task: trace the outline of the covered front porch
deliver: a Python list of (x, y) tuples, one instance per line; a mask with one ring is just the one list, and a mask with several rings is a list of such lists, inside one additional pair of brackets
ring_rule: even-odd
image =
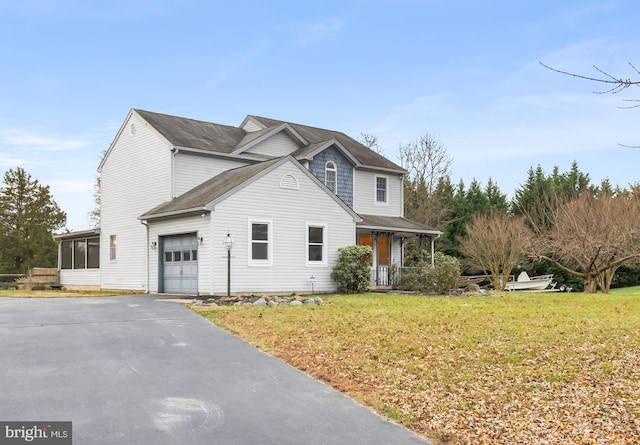
[(432, 265), (435, 251), (435, 240), (443, 233), (438, 230), (417, 222), (409, 220), (403, 217), (391, 217), (372, 215), (360, 215), (362, 221), (356, 224), (357, 244), (370, 246), (373, 251), (373, 263), (371, 269), (370, 288), (388, 287), (392, 285), (394, 272), (404, 267), (405, 243), (410, 238), (417, 237), (420, 252), (428, 248), (431, 254)]

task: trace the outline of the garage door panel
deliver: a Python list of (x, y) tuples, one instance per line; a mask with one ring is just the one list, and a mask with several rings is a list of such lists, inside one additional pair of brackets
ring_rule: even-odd
[(166, 293), (178, 293), (193, 294), (197, 293), (197, 275), (198, 270), (197, 257), (197, 239), (196, 234), (186, 234), (182, 235), (175, 235), (163, 237), (163, 284), (163, 291)]

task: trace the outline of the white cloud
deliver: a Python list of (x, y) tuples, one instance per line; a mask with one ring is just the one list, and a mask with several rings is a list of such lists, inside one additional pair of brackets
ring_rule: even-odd
[(299, 28), (303, 34), (303, 36), (297, 40), (297, 45), (302, 46), (336, 36), (343, 26), (343, 21), (339, 18), (333, 17), (335, 18), (329, 18), (321, 22), (300, 25)]
[(12, 168), (17, 166), (26, 164), (26, 161), (24, 159), (14, 158), (10, 156), (8, 156), (0, 155), (0, 167), (7, 167)]
[(47, 151), (56, 151), (73, 150), (85, 147), (89, 145), (88, 141), (78, 138), (57, 138), (52, 136), (42, 135), (23, 129), (4, 129), (0, 131), (0, 145), (4, 145), (16, 148), (32, 148)]

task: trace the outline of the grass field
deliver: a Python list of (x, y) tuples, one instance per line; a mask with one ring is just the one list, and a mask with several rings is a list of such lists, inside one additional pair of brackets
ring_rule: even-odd
[(286, 361), (439, 444), (640, 444), (640, 288), (614, 291), (611, 295), (572, 293), (510, 293), (471, 297), (428, 297), (373, 294), (325, 297), (326, 305), (297, 307), (239, 307), (193, 308), (204, 316), (263, 350)]

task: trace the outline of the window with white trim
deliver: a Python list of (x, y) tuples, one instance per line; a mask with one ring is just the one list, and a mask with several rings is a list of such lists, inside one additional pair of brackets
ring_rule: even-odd
[(388, 204), (388, 178), (385, 176), (375, 176), (375, 200), (376, 204)]
[(249, 220), (249, 265), (272, 265), (272, 246), (273, 242), (272, 237), (272, 222), (269, 220)]
[(327, 262), (327, 228), (326, 224), (307, 223), (306, 232), (306, 243), (307, 247), (306, 258), (308, 266), (326, 266)]
[(328, 161), (325, 165), (325, 185), (335, 194), (337, 194), (337, 168), (336, 164), (332, 161)]
[(116, 255), (117, 239), (116, 235), (110, 235), (110, 261), (115, 261), (116, 259)]

